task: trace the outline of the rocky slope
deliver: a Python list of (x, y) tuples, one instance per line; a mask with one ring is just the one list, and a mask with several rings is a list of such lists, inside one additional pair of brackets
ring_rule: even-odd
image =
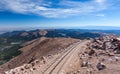
[(23, 51), (24, 52), (20, 55), (14, 58), (5, 64), (0, 67), (0, 72), (6, 71), (10, 69), (12, 69), (16, 67), (20, 66), (24, 64), (28, 64), (36, 60), (36, 59), (43, 60), (45, 56), (50, 56), (55, 54), (60, 53), (60, 51), (64, 50), (64, 49), (73, 43), (78, 41), (77, 39), (67, 38), (49, 38), (41, 37), (43, 38), (39, 38), (31, 41), (24, 44), (23, 45), (24, 47), (19, 50)]
[(88, 44), (88, 48), (80, 53), (79, 54), (80, 59), (81, 61), (80, 70), (73, 72), (69, 73), (71, 74), (75, 73), (76, 74), (87, 74), (85, 73), (90, 74), (119, 74), (120, 72), (120, 64), (119, 66), (120, 62), (120, 37), (115, 35), (109, 35), (102, 37), (91, 40), (91, 43)]

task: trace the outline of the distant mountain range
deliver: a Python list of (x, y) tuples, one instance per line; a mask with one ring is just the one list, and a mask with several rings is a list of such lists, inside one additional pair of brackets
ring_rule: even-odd
[(83, 26), (85, 27), (81, 27), (81, 29), (85, 29), (94, 30), (120, 30), (120, 27), (110, 26)]
[[(45, 30), (40, 29), (27, 31), (23, 30), (17, 31), (7, 32), (0, 35), (0, 37), (5, 37), (9, 38), (10, 36), (11, 40), (13, 37), (15, 41), (15, 37), (16, 38), (22, 39), (21, 38), (29, 40), (40, 37), (44, 36), (45, 37), (65, 37), (80, 38), (93, 38), (101, 36), (99, 35), (108, 34), (115, 34), (120, 35), (120, 30), (117, 30), (119, 27), (115, 30), (111, 29), (110, 31), (109, 29), (113, 27), (108, 27), (110, 28), (107, 30), (104, 30), (105, 26), (103, 29), (103, 30), (96, 29), (97, 25), (95, 28), (95, 26), (93, 27), (87, 27), (90, 29), (43, 29)], [(115, 27), (112, 28), (116, 29), (115, 28)], [(100, 28), (99, 26), (98, 28)]]
[(0, 34), (7, 33), (5, 32), (10, 32), (18, 30), (20, 31), (23, 30), (27, 30), (28, 31), (38, 29), (80, 29), (84, 30), (82, 29), (89, 30), (118, 30), (116, 31), (120, 30), (120, 27), (110, 26), (71, 26), (73, 27), (67, 26), (63, 26), (65, 27), (35, 27), (21, 28), (0, 28)]
[(66, 37), (77, 38), (81, 38), (79, 39), (84, 38), (93, 38), (101, 36), (99, 35), (101, 34), (96, 32), (95, 34), (95, 32), (91, 30), (87, 30), (75, 29), (46, 29), (44, 30), (38, 30), (24, 31), (19, 31), (7, 32), (0, 35), (0, 37), (6, 37), (12, 39), (13, 37), (14, 41), (16, 37), (18, 39), (16, 40), (21, 39), (23, 39), (21, 38), (28, 40), (29, 40), (40, 37), (44, 36), (45, 37), (53, 37), (51, 38), (58, 37)]

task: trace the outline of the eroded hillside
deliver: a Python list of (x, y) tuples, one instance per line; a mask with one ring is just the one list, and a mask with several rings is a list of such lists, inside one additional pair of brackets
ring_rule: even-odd
[(31, 41), (24, 44), (23, 45), (24, 47), (19, 50), (23, 51), (23, 53), (16, 57), (11, 60), (5, 64), (0, 67), (0, 71), (4, 71), (20, 66), (26, 63), (30, 63), (37, 59), (41, 59), (45, 56), (50, 56), (55, 54), (60, 53), (60, 51), (64, 50), (64, 49), (75, 42), (79, 41), (77, 39), (67, 38), (46, 38), (42, 37), (44, 38), (39, 38)]

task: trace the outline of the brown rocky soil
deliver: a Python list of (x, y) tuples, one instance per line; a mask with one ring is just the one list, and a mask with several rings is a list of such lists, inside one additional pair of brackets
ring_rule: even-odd
[[(9, 71), (4, 72), (7, 74), (120, 74), (120, 37), (115, 35), (108, 35), (99, 38), (88, 40), (80, 40), (68, 38), (53, 38), (51, 39), (47, 38), (37, 39), (23, 44), (24, 48), (20, 49), (21, 50), (23, 51), (23, 54), (11, 60), (11, 61), (4, 65), (3, 64), (3, 68), (0, 69), (2, 70), (4, 69)], [(9, 64), (13, 66), (14, 69), (10, 69), (10, 68)], [(12, 61), (13, 60), (13, 63)], [(18, 63), (15, 63), (16, 62)]]
[(92, 40), (91, 43), (88, 44), (88, 48), (80, 53), (79, 52), (79, 56), (81, 60), (81, 65), (79, 70), (74, 72), (69, 73), (71, 74), (75, 73), (73, 74), (120, 74), (120, 64), (119, 66), (120, 62), (120, 41), (119, 36), (112, 35), (108, 35), (100, 38), (97, 38)]
[(79, 70), (80, 69), (79, 65), (80, 67), (80, 62), (79, 62), (80, 60), (78, 54), (78, 53), (82, 51), (86, 48), (86, 44), (90, 41), (88, 40), (82, 41), (78, 40), (80, 41), (73, 44), (68, 47), (63, 51), (60, 53), (60, 52), (57, 54), (49, 56), (46, 56), (42, 57), (42, 60), (38, 59), (30, 63), (22, 65), (23, 66), (17, 67), (15, 68), (5, 72), (5, 74), (68, 74), (68, 72)]
[(24, 64), (28, 64), (36, 60), (37, 59), (41, 60), (46, 59), (43, 57), (47, 56), (51, 57), (49, 56), (57, 54), (59, 53), (67, 47), (76, 42), (80, 40), (76, 39), (68, 38), (47, 38), (44, 37), (36, 39), (35, 40), (28, 42), (24, 44), (23, 43), (24, 47), (19, 50), (23, 51), (24, 52), (20, 55), (14, 58), (5, 64), (0, 67), (0, 72), (6, 71), (12, 69), (16, 67), (18, 67)]

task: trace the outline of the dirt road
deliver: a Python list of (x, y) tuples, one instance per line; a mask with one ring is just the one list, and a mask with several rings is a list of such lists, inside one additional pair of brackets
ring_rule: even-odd
[[(52, 63), (43, 73), (44, 74), (67, 74), (65, 73), (69, 72), (71, 64), (72, 66), (72, 61), (70, 60), (74, 59), (75, 61), (74, 57), (75, 59), (76, 57), (75, 58), (76, 54), (78, 54), (80, 48), (82, 51), (82, 47), (86, 45), (88, 42), (89, 41), (81, 41), (83, 42), (79, 42), (75, 44), (69, 49), (67, 50), (69, 51), (67, 51), (59, 58)], [(75, 63), (77, 63), (76, 61)], [(79, 58), (77, 58), (77, 59), (78, 59)]]

